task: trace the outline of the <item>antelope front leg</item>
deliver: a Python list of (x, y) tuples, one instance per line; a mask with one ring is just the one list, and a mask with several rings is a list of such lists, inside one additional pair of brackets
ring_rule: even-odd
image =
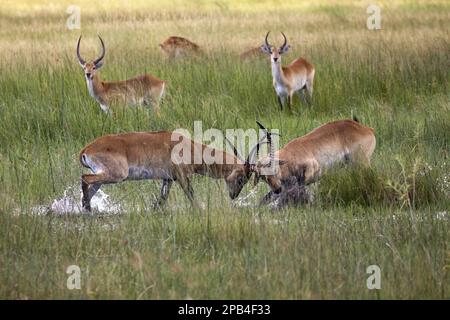
[(282, 190), (282, 183), (280, 179), (277, 175), (266, 176), (266, 181), (272, 190), (264, 196), (259, 202), (259, 206), (265, 205), (273, 201), (273, 197), (280, 194)]
[(283, 111), (283, 106), (284, 100), (283, 102), (284, 98), (283, 100), (280, 96), (277, 96), (277, 98), (280, 108), (281, 111)]
[(281, 192), (281, 188), (280, 190), (272, 190), (265, 195), (260, 201), (258, 205), (259, 206), (261, 206), (269, 204), (273, 199), (273, 197)]
[(106, 103), (100, 103), (100, 106), (103, 111), (107, 114), (111, 114), (111, 111), (109, 107)]
[(104, 98), (100, 97), (97, 100), (97, 101), (99, 104), (103, 112), (108, 113), (106, 114), (111, 114), (111, 112), (109, 106), (107, 102)]
[(311, 160), (304, 164), (302, 170), (298, 169), (298, 172), (302, 172), (303, 173), (296, 177), (297, 178), (297, 182), (299, 186), (304, 186), (315, 182), (319, 176), (320, 174), (320, 167), (319, 163), (315, 160)]

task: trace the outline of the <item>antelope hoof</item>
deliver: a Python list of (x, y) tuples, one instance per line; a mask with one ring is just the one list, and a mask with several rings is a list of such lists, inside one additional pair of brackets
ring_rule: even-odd
[(155, 210), (159, 210), (163, 209), (165, 202), (163, 201), (155, 201), (152, 206), (152, 209)]
[(83, 200), (82, 203), (82, 210), (86, 212), (91, 212), (91, 207), (90, 202)]

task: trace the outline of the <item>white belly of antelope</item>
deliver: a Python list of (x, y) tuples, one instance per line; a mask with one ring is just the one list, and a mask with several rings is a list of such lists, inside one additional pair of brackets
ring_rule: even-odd
[(166, 170), (158, 168), (136, 167), (129, 167), (128, 175), (127, 179), (130, 180), (156, 179), (169, 179), (170, 177), (169, 173)]
[(343, 162), (348, 158), (349, 152), (348, 150), (343, 150), (345, 151), (335, 152), (323, 153), (317, 157), (317, 161), (319, 162), (321, 169), (321, 171), (324, 170), (328, 169), (334, 166), (335, 164)]
[(275, 90), (278, 96), (286, 96), (288, 95), (288, 91), (287, 88), (283, 85), (279, 83), (275, 82), (274, 85)]

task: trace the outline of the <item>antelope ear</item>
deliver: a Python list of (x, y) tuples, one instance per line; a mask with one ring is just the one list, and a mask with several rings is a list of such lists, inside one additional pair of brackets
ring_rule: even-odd
[(96, 69), (100, 69), (103, 65), (103, 61), (100, 61), (95, 64)]
[(267, 45), (263, 45), (260, 47), (262, 52), (267, 54), (271, 54), (271, 50), (270, 47), (267, 46)]
[(286, 53), (290, 49), (290, 45), (285, 45), (287, 46), (284, 46), (279, 49), (279, 53), (282, 54)]

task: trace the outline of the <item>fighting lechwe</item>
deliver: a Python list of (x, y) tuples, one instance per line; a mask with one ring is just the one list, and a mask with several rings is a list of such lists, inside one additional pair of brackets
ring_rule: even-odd
[[(162, 205), (167, 198), (173, 181), (177, 181), (191, 202), (195, 202), (190, 180), (190, 175), (198, 174), (216, 178), (224, 178), (231, 198), (236, 198), (252, 175), (252, 166), (257, 152), (266, 137), (261, 138), (249, 153), (246, 161), (239, 155), (235, 147), (233, 147), (234, 155), (196, 142), (177, 132), (161, 131), (159, 132), (137, 132), (107, 135), (98, 138), (81, 150), (79, 157), (81, 164), (92, 171), (92, 174), (82, 174), (81, 181), (83, 195), (82, 202), (83, 209), (90, 211), (90, 201), (93, 196), (103, 184), (111, 184), (129, 180), (156, 179), (163, 181), (160, 198), (157, 204)], [(197, 159), (200, 153), (200, 160)]]
[(99, 36), (102, 48), (102, 52), (100, 57), (90, 62), (86, 62), (80, 55), (80, 47), (81, 35), (77, 44), (77, 56), (80, 64), (84, 71), (88, 90), (90, 94), (100, 105), (103, 111), (110, 112), (110, 106), (113, 101), (124, 101), (131, 104), (138, 104), (151, 105), (157, 114), (159, 111), (159, 103), (164, 93), (166, 82), (150, 74), (145, 74), (123, 81), (102, 81), (98, 73), (98, 69), (102, 67), (106, 51), (104, 43), (101, 37)]
[(181, 57), (192, 56), (198, 56), (201, 52), (199, 45), (185, 38), (177, 36), (171, 36), (159, 45), (160, 48), (165, 54), (169, 59), (173, 59)]
[(269, 44), (268, 40), (269, 32), (265, 36), (265, 43), (261, 46), (261, 50), (266, 54), (270, 55), (273, 83), (281, 110), (283, 110), (287, 98), (287, 104), (290, 111), (291, 109), (294, 93), (297, 93), (301, 99), (305, 101), (304, 90), (307, 94), (309, 103), (311, 103), (313, 91), (313, 84), (315, 72), (314, 66), (302, 57), (295, 60), (287, 66), (282, 66), (281, 61), (281, 56), (287, 52), (290, 47), (287, 43), (287, 39), (283, 32), (284, 44), (278, 48)]
[[(262, 199), (261, 203), (267, 203), (274, 194), (278, 194), (294, 184), (304, 186), (314, 182), (328, 169), (341, 162), (348, 162), (352, 163), (359, 162), (369, 165), (371, 156), (376, 146), (376, 140), (373, 129), (360, 124), (355, 117), (353, 120), (349, 119), (330, 122), (323, 125), (303, 136), (292, 140), (282, 148), (275, 152), (273, 148), (270, 135), (268, 136), (269, 154), (258, 161), (252, 169), (255, 173), (255, 184), (260, 179), (266, 182), (272, 190)], [(258, 123), (261, 128), (267, 132), (263, 125)]]

